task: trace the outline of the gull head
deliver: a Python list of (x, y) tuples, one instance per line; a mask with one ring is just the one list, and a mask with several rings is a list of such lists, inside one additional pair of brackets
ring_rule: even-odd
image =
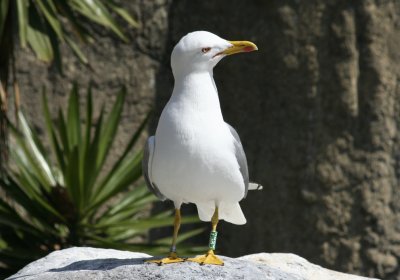
[(188, 34), (181, 38), (181, 39), (173, 49), (171, 57), (171, 66), (175, 76), (200, 71), (211, 71), (216, 64), (224, 57), (228, 55), (244, 52), (250, 52), (258, 49), (254, 43), (247, 41), (230, 41), (223, 39), (212, 33), (205, 31), (195, 31)]

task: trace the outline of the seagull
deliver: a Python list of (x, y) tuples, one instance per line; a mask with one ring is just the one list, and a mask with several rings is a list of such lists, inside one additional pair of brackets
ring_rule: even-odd
[(213, 75), (213, 69), (220, 60), (226, 56), (238, 53), (256, 51), (257, 47), (254, 43), (247, 41), (227, 41), (212, 33), (205, 31), (195, 31), (184, 36), (173, 49), (171, 57), (171, 66), (175, 82), (172, 96), (163, 110), (159, 120), (155, 135), (148, 138), (145, 148), (142, 164), (145, 180), (150, 190), (162, 201), (168, 199), (174, 202), (175, 210), (174, 228), (172, 244), (169, 255), (165, 258), (149, 261), (161, 264), (165, 264), (181, 262), (186, 260), (178, 257), (176, 250), (176, 243), (181, 220), (180, 208), (183, 203), (195, 203), (201, 221), (211, 221), (212, 228), (210, 233), (209, 250), (205, 255), (187, 259), (201, 264), (223, 265), (223, 261), (214, 253), (217, 236), (216, 228), (219, 220), (224, 220), (234, 224), (241, 225), (246, 223), (246, 219), (238, 202), (245, 198), (249, 189), (261, 189), (260, 185), (249, 182), (249, 177), (246, 156), (239, 137), (234, 128), (224, 121), (222, 114), (217, 90)]

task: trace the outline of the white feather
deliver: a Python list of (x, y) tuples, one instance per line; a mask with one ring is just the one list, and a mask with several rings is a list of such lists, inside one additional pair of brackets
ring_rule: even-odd
[[(213, 45), (216, 52), (227, 47), (230, 43), (210, 33), (200, 33), (198, 42), (194, 40), (184, 41), (185, 37), (174, 49), (171, 62), (175, 79), (175, 83), (172, 96), (161, 115), (155, 135), (155, 144), (154, 157), (152, 161), (152, 179), (163, 195), (174, 201), (175, 205), (182, 203), (196, 203), (200, 218), (209, 222), (216, 206), (219, 206), (220, 218), (235, 224), (244, 224), (246, 220), (238, 203), (243, 198), (245, 191), (244, 183), (235, 154), (234, 139), (222, 116), (217, 90), (214, 82), (212, 68), (221, 58), (216, 58), (210, 62), (205, 61), (199, 44), (199, 54), (195, 53), (191, 57), (184, 59), (188, 52), (185, 48), (197, 48), (197, 44), (203, 43), (205, 47)], [(187, 59), (193, 59), (192, 63), (187, 63)]]

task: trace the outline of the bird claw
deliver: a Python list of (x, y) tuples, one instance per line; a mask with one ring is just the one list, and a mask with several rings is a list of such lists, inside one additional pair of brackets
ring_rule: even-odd
[(213, 254), (215, 253), (211, 250), (204, 255), (198, 256), (194, 258), (188, 258), (187, 261), (196, 262), (200, 264), (201, 265), (209, 264), (216, 265), (224, 265), (224, 263), (222, 259), (220, 259), (217, 255)]
[(150, 260), (144, 261), (147, 263), (155, 263), (161, 266), (161, 265), (166, 264), (176, 263), (183, 262), (186, 260), (183, 258), (178, 257), (176, 253), (175, 252), (171, 252), (168, 257), (160, 259)]

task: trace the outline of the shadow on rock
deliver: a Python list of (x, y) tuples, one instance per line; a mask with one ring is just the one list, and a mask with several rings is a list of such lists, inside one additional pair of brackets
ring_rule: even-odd
[(49, 272), (62, 272), (69, 271), (90, 270), (110, 270), (120, 266), (131, 265), (141, 265), (147, 260), (154, 259), (152, 258), (137, 258), (127, 259), (107, 258), (102, 259), (84, 260), (75, 262), (63, 267), (55, 269), (50, 269)]

